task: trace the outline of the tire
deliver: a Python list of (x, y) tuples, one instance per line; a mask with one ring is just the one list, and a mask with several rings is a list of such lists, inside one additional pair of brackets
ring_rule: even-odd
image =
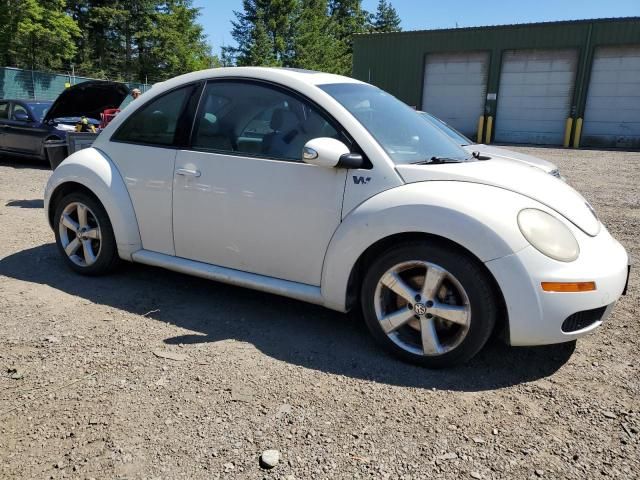
[[(103, 206), (94, 197), (82, 192), (75, 192), (67, 195), (60, 200), (56, 206), (54, 217), (54, 228), (57, 247), (65, 262), (72, 270), (83, 275), (94, 276), (106, 274), (113, 270), (119, 262), (115, 237), (109, 218)], [(85, 214), (80, 213), (84, 208)]]
[(430, 368), (445, 368), (464, 363), (476, 355), (486, 343), (493, 331), (497, 316), (498, 304), (491, 279), (478, 261), (461, 250), (437, 242), (408, 242), (388, 250), (372, 263), (365, 274), (360, 297), (362, 313), (366, 324), (376, 341), (393, 354), (405, 361)]

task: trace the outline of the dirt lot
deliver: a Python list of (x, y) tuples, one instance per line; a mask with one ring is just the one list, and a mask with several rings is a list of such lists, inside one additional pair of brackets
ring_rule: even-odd
[[(503, 478), (638, 478), (640, 474), (640, 282), (637, 269), (632, 276), (629, 295), (617, 305), (612, 316), (598, 332), (573, 344), (536, 348), (509, 348), (494, 341), (469, 365), (451, 371), (430, 371), (402, 364), (379, 351), (360, 324), (343, 315), (298, 302), (142, 266), (127, 265), (111, 277), (88, 279), (70, 273), (58, 257), (42, 208), (43, 187), (50, 172), (32, 163), (3, 159), (0, 170), (0, 478), (266, 478), (270, 479), (345, 478), (412, 478), (482, 479)], [(640, 153), (521, 148), (557, 163), (568, 179), (592, 202), (602, 219), (640, 266)], [(272, 470), (261, 470), (258, 460), (262, 451), (274, 448), (282, 454), (281, 462)]]

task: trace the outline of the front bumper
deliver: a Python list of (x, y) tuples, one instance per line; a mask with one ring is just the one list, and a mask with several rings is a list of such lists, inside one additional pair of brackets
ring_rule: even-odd
[[(602, 324), (623, 292), (627, 281), (629, 260), (625, 249), (602, 227), (601, 232), (594, 238), (575, 232), (580, 244), (580, 256), (576, 261), (567, 263), (556, 261), (547, 257), (531, 246), (511, 255), (487, 262), (487, 266), (496, 279), (505, 299), (509, 321), (509, 344), (517, 346), (543, 345), (571, 341), (592, 331)], [(546, 292), (541, 289), (541, 282), (582, 282), (595, 281), (597, 290), (587, 292), (569, 293)], [(581, 319), (582, 323), (574, 321), (577, 317)]]

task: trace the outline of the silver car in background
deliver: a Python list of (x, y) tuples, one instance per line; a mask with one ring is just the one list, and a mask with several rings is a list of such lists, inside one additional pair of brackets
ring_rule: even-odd
[(419, 112), (419, 114), (432, 125), (440, 130), (470, 153), (478, 152), (481, 156), (496, 157), (518, 161), (540, 169), (556, 177), (565, 180), (560, 174), (559, 169), (555, 164), (533, 156), (499, 147), (483, 144), (476, 143), (439, 118), (427, 112)]

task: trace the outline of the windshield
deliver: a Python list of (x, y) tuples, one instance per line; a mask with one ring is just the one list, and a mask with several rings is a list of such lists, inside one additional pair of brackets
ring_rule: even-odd
[(362, 124), (384, 149), (392, 160), (398, 164), (429, 162), (433, 159), (446, 159), (452, 161), (465, 161), (470, 155), (440, 130), (427, 122), (414, 110), (391, 95), (377, 88), (367, 84), (349, 84), (335, 84), (319, 85), (320, 88), (330, 95), (342, 105)]
[(474, 142), (459, 132), (442, 120), (426, 112), (420, 112), (421, 116), (432, 125), (440, 130), (461, 146), (467, 146), (473, 144)]
[(50, 103), (30, 103), (28, 105), (31, 111), (34, 116), (38, 121), (42, 121), (48, 110), (51, 105)]

